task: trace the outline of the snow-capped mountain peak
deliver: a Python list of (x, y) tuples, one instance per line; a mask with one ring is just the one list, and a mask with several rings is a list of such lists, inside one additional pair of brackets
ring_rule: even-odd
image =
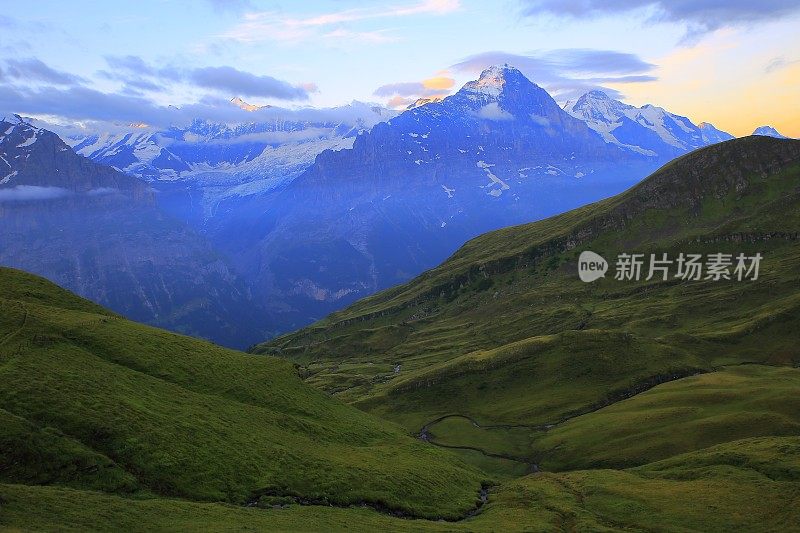
[(764, 125), (755, 129), (752, 135), (765, 136), (783, 139), (789, 138), (778, 132), (774, 127), (768, 125)]
[(614, 101), (606, 93), (600, 90), (595, 89), (587, 92), (583, 96), (583, 98), (587, 98), (595, 100), (603, 100)]
[(583, 95), (569, 108), (565, 108), (566, 111), (576, 117), (588, 121), (600, 121), (611, 124), (618, 121), (620, 117), (624, 116), (625, 112), (633, 107), (611, 98), (604, 92), (599, 90), (592, 90)]
[(734, 136), (717, 128), (713, 124), (706, 122), (701, 122), (699, 126), (703, 140), (708, 144), (712, 144), (733, 139)]
[(688, 118), (671, 113), (660, 107), (650, 104), (637, 107), (616, 100), (599, 90), (592, 90), (585, 94), (572, 105), (565, 106), (565, 110), (575, 117), (583, 120), (609, 143), (616, 144), (626, 149), (652, 157), (669, 158), (700, 147), (732, 138), (732, 136), (709, 125), (704, 129), (693, 124)]
[(0, 148), (2, 151), (0, 163), (0, 172), (7, 166), (11, 168), (11, 165), (3, 155), (8, 156), (11, 151), (15, 152), (15, 157), (19, 157), (30, 152), (31, 148), (38, 140), (43, 131), (24, 119), (20, 116), (15, 114), (11, 117), (5, 118), (0, 121)]
[(18, 114), (14, 114), (9, 117), (4, 117), (1, 121), (6, 123), (16, 125), (20, 124), (24, 124), (31, 125), (30, 122), (25, 119)]
[(35, 134), (40, 129), (29, 120), (24, 118), (17, 114), (14, 114), (10, 117), (5, 117), (0, 121), (4, 126), (2, 131), (0, 131), (0, 135), (9, 135), (12, 130), (22, 133), (26, 133)]
[(478, 79), (465, 84), (462, 91), (480, 94), (492, 97), (498, 97), (508, 88), (516, 89), (522, 84), (526, 84), (535, 85), (522, 74), (517, 68), (507, 65), (500, 66), (492, 66), (482, 71)]
[(471, 116), (480, 120), (498, 122), (515, 120), (524, 122), (533, 121), (541, 126), (549, 124), (551, 120), (559, 121), (564, 112), (545, 90), (530, 80), (518, 69), (508, 65), (486, 68), (477, 80), (467, 82), (458, 92), (444, 99), (441, 103), (434, 106), (426, 105), (420, 109), (428, 109), (434, 113), (446, 109)]
[(234, 105), (238, 107), (243, 110), (251, 112), (271, 107), (268, 105), (264, 106), (260, 106), (248, 103), (239, 97), (234, 97), (229, 101)]

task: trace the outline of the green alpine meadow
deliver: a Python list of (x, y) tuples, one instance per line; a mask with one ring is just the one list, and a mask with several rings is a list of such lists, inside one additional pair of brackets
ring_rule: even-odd
[(142, 0), (123, 2), (39, 0), (0, 4), (0, 533), (392, 533), (396, 532), (553, 533), (800, 533), (800, 0), (743, 1), (593, 0)]
[[(401, 285), (376, 293), (311, 325), (254, 346), (247, 353), (130, 321), (41, 277), (11, 267), (0, 270), (0, 531), (628, 531), (705, 532), (800, 531), (800, 141), (751, 135), (698, 149), (675, 159), (623, 193), (537, 222), (491, 231), (471, 240), (442, 264)], [(676, 276), (688, 255), (711, 258), (728, 257), (726, 275)], [(588, 250), (606, 261), (606, 271), (595, 281), (581, 281), (580, 255)], [(642, 257), (640, 276), (625, 270), (625, 257)]]

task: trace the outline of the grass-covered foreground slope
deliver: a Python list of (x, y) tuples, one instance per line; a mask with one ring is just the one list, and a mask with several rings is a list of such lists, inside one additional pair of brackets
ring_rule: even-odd
[[(483, 432), (485, 451), (537, 460), (555, 441), (536, 443), (542, 432), (531, 432), (530, 426), (550, 425), (600, 408), (658, 384), (744, 362), (793, 366), (800, 364), (797, 332), (800, 328), (800, 147), (798, 141), (748, 137), (705, 148), (679, 158), (621, 195), (539, 222), (492, 232), (469, 242), (446, 262), (405, 285), (379, 293), (302, 330), (256, 347), (256, 352), (281, 355), (303, 365), (306, 380), (368, 411), (399, 422), (412, 432), (451, 414), (470, 418), (472, 422), (450, 418), (431, 425), (436, 442), (474, 446), (478, 426), (524, 426), (499, 428), (506, 433)], [(647, 260), (641, 281), (615, 281), (614, 262), (619, 253), (666, 254), (674, 260), (681, 253), (763, 254), (758, 280), (646, 280)], [(694, 446), (756, 435), (785, 434), (792, 424), (775, 411), (749, 431), (732, 431), (727, 437), (707, 438)], [(590, 284), (578, 280), (577, 257), (588, 249), (610, 260), (608, 276)], [(548, 454), (558, 466), (577, 465), (577, 459)], [(650, 460), (659, 454), (642, 453), (640, 460)]]
[(457, 518), (473, 509), (481, 487), (481, 475), (447, 452), (410, 438), (401, 428), (340, 403), (301, 381), (290, 362), (238, 353), (200, 341), (129, 322), (32, 275), (0, 267), (0, 431), (0, 483), (73, 487), (137, 498), (166, 497), (242, 505), (259, 497), (347, 505), (367, 504), (416, 516)]
[(466, 446), (533, 462), (546, 471), (606, 468), (625, 468), (650, 463), (680, 454), (750, 437), (800, 435), (800, 368), (742, 365), (672, 381), (606, 407), (547, 428), (520, 426), (480, 426), (461, 416), (449, 417), (427, 426), (428, 437), (434, 442), (446, 446)]
[(133, 500), (114, 495), (65, 488), (0, 484), (0, 528), (46, 531), (122, 530), (127, 531), (354, 531), (669, 531), (692, 532), (766, 531), (797, 531), (800, 520), (800, 440), (796, 437), (774, 437), (738, 441), (629, 470), (600, 470), (533, 474), (495, 488), (480, 514), (454, 523), (396, 518), (369, 509), (290, 505), (282, 508), (248, 508), (216, 503), (200, 503), (166, 499)]

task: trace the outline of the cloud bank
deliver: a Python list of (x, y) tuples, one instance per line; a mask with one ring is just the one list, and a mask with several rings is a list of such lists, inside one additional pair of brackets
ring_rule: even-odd
[(161, 106), (139, 95), (103, 93), (86, 87), (59, 88), (55, 87), (37, 88), (12, 87), (0, 85), (0, 117), (14, 113), (55, 117), (49, 123), (48, 129), (53, 129), (52, 124), (65, 123), (63, 127), (57, 128), (59, 135), (84, 134), (99, 128), (103, 131), (128, 131), (129, 123), (145, 123), (155, 130), (186, 126), (196, 119), (232, 124), (279, 120), (331, 124), (364, 125), (368, 127), (385, 118), (374, 112), (369, 104), (356, 102), (340, 107), (321, 109), (310, 108), (288, 109), (280, 107), (267, 107), (252, 111), (243, 110), (225, 98), (207, 97), (196, 103), (182, 106)]
[(159, 93), (167, 86), (176, 84), (209, 90), (229, 97), (233, 95), (291, 101), (307, 101), (310, 94), (318, 90), (314, 83), (293, 84), (267, 75), (257, 75), (227, 66), (192, 68), (151, 65), (138, 56), (105, 57), (109, 69), (97, 72), (95, 76), (120, 83), (122, 87), (113, 92), (102, 92), (91, 87), (88, 79), (54, 69), (36, 58), (7, 59), (0, 68), (0, 111), (9, 114), (48, 115), (75, 120), (138, 122), (166, 126), (179, 122), (183, 123), (198, 117), (222, 120), (248, 120), (229, 105), (228, 98), (204, 97), (200, 102), (177, 109), (156, 104), (146, 96), (146, 92)]
[(710, 31), (729, 26), (750, 25), (755, 23), (781, 19), (786, 16), (800, 12), (800, 2), (793, 0), (763, 0), (756, 2), (748, 0), (580, 0), (521, 0), (524, 15), (529, 16), (548, 14), (579, 19), (589, 19), (601, 16), (611, 16), (638, 10), (648, 10), (650, 21), (684, 23), (687, 27), (686, 39), (691, 41)]
[(241, 71), (229, 66), (209, 67), (194, 69), (188, 73), (187, 78), (197, 86), (251, 96), (262, 97), (270, 97), (285, 100), (306, 100), (310, 97), (306, 88), (293, 86), (287, 82), (279, 80), (270, 76), (260, 76)]
[(638, 83), (656, 81), (657, 77), (651, 73), (657, 66), (645, 61), (634, 54), (614, 51), (587, 49), (558, 49), (547, 51), (541, 51), (523, 55), (499, 51), (491, 51), (470, 56), (450, 67), (452, 71), (477, 74), (491, 65), (509, 64), (519, 69), (532, 81), (544, 87), (556, 97), (563, 100), (577, 97), (590, 90), (600, 89), (617, 98), (621, 96), (619, 92), (602, 85), (609, 83)]
[(246, 13), (240, 22), (220, 36), (223, 39), (249, 44), (270, 41), (293, 43), (323, 38), (328, 40), (333, 39), (344, 41), (361, 41), (375, 43), (395, 41), (395, 39), (386, 33), (386, 29), (360, 30), (351, 29), (352, 24), (368, 21), (385, 20), (403, 17), (426, 15), (443, 15), (459, 10), (461, 6), (460, 0), (422, 0), (410, 5), (390, 7), (369, 7), (339, 10), (312, 16), (295, 16), (279, 11), (263, 11)]
[(25, 185), (19, 185), (12, 188), (0, 188), (0, 202), (34, 201), (58, 199), (71, 195), (70, 191), (66, 189), (58, 187), (48, 187)]
[(10, 59), (6, 61), (6, 66), (4, 70), (4, 78), (8, 78), (16, 80), (48, 83), (56, 85), (77, 85), (86, 82), (85, 78), (53, 69), (38, 59), (34, 58), (27, 58), (25, 59)]
[(220, 91), (227, 94), (254, 97), (272, 98), (293, 101), (301, 101), (308, 100), (310, 92), (316, 91), (316, 85), (307, 83), (296, 86), (268, 75), (257, 75), (228, 66), (207, 67), (188, 69), (173, 66), (157, 67), (146, 62), (138, 56), (109, 56), (105, 58), (112, 71), (103, 71), (104, 78), (115, 79), (135, 88), (151, 89), (165, 83), (187, 83), (198, 87)]

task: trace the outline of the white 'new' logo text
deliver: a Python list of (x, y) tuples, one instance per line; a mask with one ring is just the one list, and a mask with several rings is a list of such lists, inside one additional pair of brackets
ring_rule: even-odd
[(591, 251), (584, 251), (579, 255), (578, 270), (580, 279), (584, 282), (592, 282), (604, 276), (608, 269), (608, 262), (601, 256)]

